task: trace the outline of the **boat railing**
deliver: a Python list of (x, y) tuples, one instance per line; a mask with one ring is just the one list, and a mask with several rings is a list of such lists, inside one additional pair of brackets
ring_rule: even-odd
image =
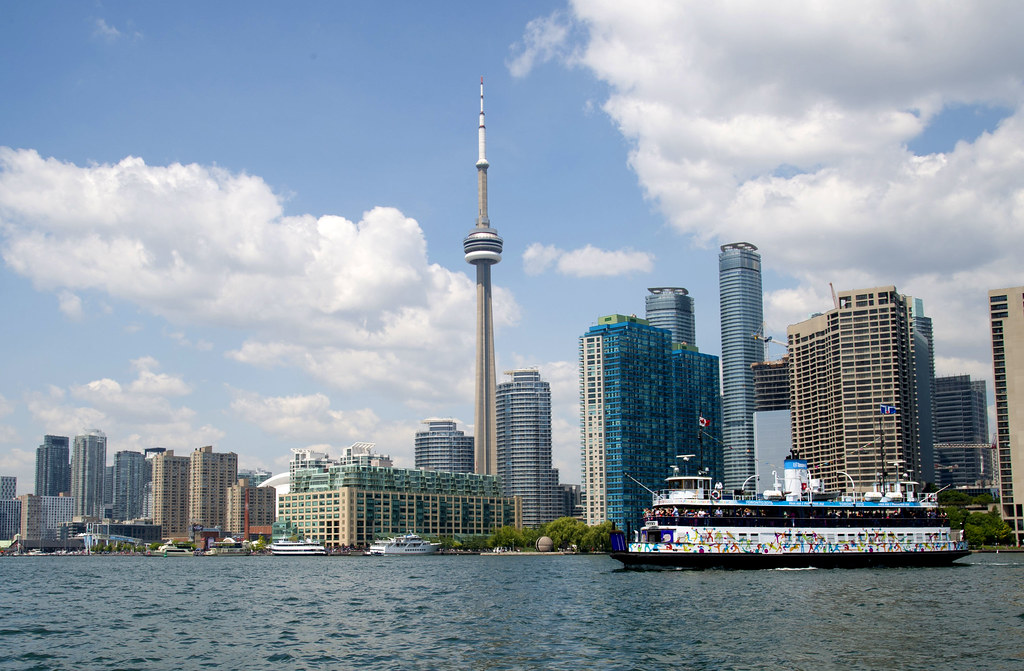
[(855, 528), (880, 527), (931, 527), (948, 525), (948, 519), (943, 515), (938, 513), (894, 515), (876, 515), (869, 512), (859, 512), (848, 515), (842, 514), (832, 515), (826, 514), (811, 516), (780, 512), (776, 515), (750, 514), (729, 515), (723, 511), (718, 515), (713, 510), (706, 514), (693, 514), (663, 515), (650, 512), (644, 516), (646, 524), (654, 523), (660, 526), (734, 527), (776, 527)]

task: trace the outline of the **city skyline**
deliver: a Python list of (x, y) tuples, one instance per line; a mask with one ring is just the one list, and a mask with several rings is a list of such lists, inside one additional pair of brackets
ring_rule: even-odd
[(813, 12), (788, 7), (528, 2), (509, 7), (409, 6), (396, 13), (369, 5), (260, 7), (225, 2), (196, 17), (157, 5), (13, 4), (0, 31), (4, 91), (16, 92), (0, 110), (0, 304), (12, 317), (0, 332), (0, 474), (17, 476), (19, 494), (34, 491), (35, 452), (45, 435), (75, 436), (94, 427), (108, 434), (108, 453), (162, 446), (184, 455), (203, 445), (240, 455), (238, 467), (285, 471), (291, 449), (308, 447), (336, 454), (353, 441), (373, 441), (401, 467), (412, 467), (414, 438), (423, 417), (452, 417), (473, 436), (474, 283), (458, 243), (474, 224), (473, 116), (480, 75), (487, 79), (494, 180), (489, 195), (507, 239), (493, 289), (496, 369), (536, 367), (552, 387), (552, 459), (564, 482), (580, 482), (577, 337), (603, 314), (643, 314), (646, 287), (686, 287), (692, 297), (700, 352), (720, 355), (717, 246), (744, 239), (763, 255), (766, 334), (781, 340), (787, 326), (832, 306), (830, 291), (891, 284), (924, 302), (933, 321), (936, 375), (966, 374), (992, 384), (987, 291), (1024, 282), (1012, 253), (1024, 240), (1019, 220), (1024, 52), (1014, 33), (1024, 8), (998, 5), (925, 7), (878, 3)]

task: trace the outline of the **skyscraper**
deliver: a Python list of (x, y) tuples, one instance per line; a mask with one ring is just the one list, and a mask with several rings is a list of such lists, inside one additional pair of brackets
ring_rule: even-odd
[(722, 420), (719, 380), (719, 360), (717, 356), (701, 353), (692, 345), (685, 346), (677, 343), (672, 348), (672, 380), (675, 418), (672, 422), (676, 430), (675, 446), (673, 460), (665, 465), (674, 464), (675, 455), (695, 455), (682, 465), (688, 469), (687, 475), (695, 475), (697, 470), (703, 470), (716, 482), (721, 482), (723, 470)]
[(967, 375), (955, 375), (934, 378), (934, 437), (935, 443), (958, 444), (981, 444), (990, 442), (987, 409), (987, 392), (984, 380), (973, 380)]
[(143, 453), (131, 451), (118, 451), (114, 457), (112, 490), (113, 518), (117, 520), (124, 520), (137, 519), (143, 517), (144, 490), (146, 482), (147, 463)]
[(649, 294), (645, 297), (646, 318), (652, 326), (669, 330), (672, 334), (672, 342), (677, 343), (695, 345), (695, 323), (693, 298), (689, 296), (687, 289), (675, 287), (648, 288)]
[(101, 431), (94, 429), (86, 433), (75, 437), (73, 447), (71, 463), (71, 492), (74, 503), (74, 515), (98, 517), (102, 516), (103, 500), (103, 487), (106, 470), (106, 435)]
[(522, 520), (525, 527), (537, 527), (561, 516), (561, 493), (558, 489), (558, 470), (552, 469), (551, 404), (550, 383), (541, 380), (539, 371), (532, 369), (520, 369), (507, 372), (511, 379), (498, 385), (496, 394), (497, 430), (497, 458), (504, 496), (517, 496), (522, 498)]
[(620, 315), (603, 317), (581, 337), (579, 345), (582, 479), (586, 523), (592, 526), (610, 520), (620, 529), (628, 531), (636, 527), (651, 499), (649, 491), (662, 488), (670, 466), (675, 463), (677, 433), (672, 381), (671, 336), (669, 331), (651, 326), (646, 320)]
[(237, 483), (237, 453), (214, 453), (212, 446), (204, 446), (193, 451), (190, 458), (189, 469), (189, 496), (188, 500), (189, 518), (192, 524), (225, 529), (227, 522), (227, 493), (229, 488)]
[(457, 429), (455, 420), (447, 418), (429, 418), (422, 421), (428, 428), (415, 434), (414, 445), (415, 468), (460, 473), (474, 473), (474, 436), (468, 436), (461, 430)]
[(933, 329), (932, 320), (924, 314), (923, 300), (915, 298), (913, 302), (912, 318), (913, 322), (914, 356), (919, 434), (921, 472), (920, 476), (923, 482), (935, 483), (934, 424), (934, 382), (935, 378)]
[(496, 378), (493, 333), (491, 266), (500, 262), (503, 241), (495, 229), (491, 228), (487, 208), (487, 172), (489, 165), (485, 155), (485, 130), (483, 100), (483, 80), (481, 77), (478, 140), (479, 157), (476, 164), (478, 179), (478, 215), (475, 228), (468, 234), (463, 243), (466, 261), (476, 267), (477, 305), (476, 340), (475, 403), (475, 473), (497, 475), (497, 461), (495, 399)]
[(166, 450), (155, 454), (149, 459), (152, 467), (152, 515), (154, 524), (162, 525), (163, 534), (167, 537), (187, 534), (189, 530), (189, 457), (177, 457), (172, 450)]
[(1000, 503), (1003, 520), (1010, 526), (1018, 546), (1024, 539), (1024, 286), (989, 291), (989, 304), (992, 339), (996, 414), (996, 434), (1000, 483)]
[(16, 476), (0, 476), (0, 500), (8, 500), (16, 498), (17, 481)]
[(898, 293), (893, 285), (838, 293), (839, 307), (788, 327), (791, 380), (791, 405), (793, 456), (808, 461), (813, 477), (822, 479), (828, 491), (848, 490), (851, 479), (857, 492), (874, 491), (881, 475), (888, 482), (906, 473), (919, 482), (920, 469), (912, 320), (909, 298)]
[(763, 298), (761, 272), (761, 258), (755, 246), (745, 241), (721, 245), (719, 259), (723, 428), (724, 454), (724, 483), (727, 489), (738, 489), (746, 479), (755, 474), (753, 416), (755, 404), (752, 364), (764, 360), (763, 344), (753, 336), (761, 330), (763, 323)]
[(45, 435), (43, 443), (37, 448), (36, 459), (36, 471), (35, 494), (41, 496), (57, 496), (62, 493), (69, 493), (71, 489), (70, 444), (67, 436)]

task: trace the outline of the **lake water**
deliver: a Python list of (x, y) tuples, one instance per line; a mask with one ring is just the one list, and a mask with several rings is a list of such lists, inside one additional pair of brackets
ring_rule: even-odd
[(7, 669), (499, 669), (975, 669), (1024, 669), (1024, 554), (976, 554), (946, 568), (899, 569), (632, 572), (607, 556), (517, 556), (152, 558), (108, 556), (0, 558), (0, 668)]

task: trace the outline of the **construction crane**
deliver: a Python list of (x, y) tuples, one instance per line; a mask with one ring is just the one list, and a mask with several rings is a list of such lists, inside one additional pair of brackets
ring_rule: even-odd
[(769, 360), (769, 348), (770, 344), (775, 344), (781, 346), (788, 352), (788, 344), (773, 339), (773, 336), (768, 336), (764, 335), (765, 329), (765, 324), (763, 321), (760, 327), (753, 335), (753, 338), (764, 342), (764, 360)]

